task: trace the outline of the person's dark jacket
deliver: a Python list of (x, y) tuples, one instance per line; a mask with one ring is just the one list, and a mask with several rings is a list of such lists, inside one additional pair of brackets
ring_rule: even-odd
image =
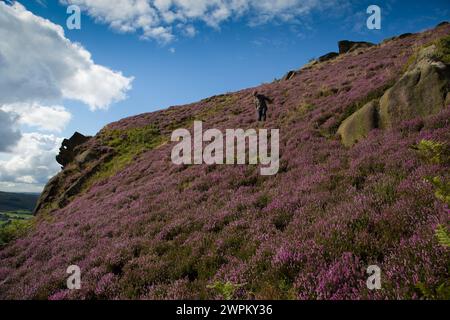
[(255, 97), (255, 102), (256, 108), (257, 110), (262, 109), (267, 109), (267, 103), (269, 103), (270, 104), (274, 102), (269, 98), (261, 94), (257, 94)]

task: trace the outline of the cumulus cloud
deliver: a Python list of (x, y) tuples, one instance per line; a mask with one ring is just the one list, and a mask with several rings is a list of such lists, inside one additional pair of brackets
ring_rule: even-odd
[[(50, 177), (59, 171), (59, 166), (55, 160), (62, 138), (49, 133), (57, 133), (62, 131), (71, 119), (71, 113), (62, 106), (65, 99), (77, 100), (87, 105), (91, 110), (106, 109), (113, 103), (123, 100), (130, 89), (133, 79), (109, 68), (95, 63), (89, 52), (78, 43), (74, 43), (66, 38), (62, 27), (32, 13), (18, 2), (8, 5), (0, 0), (0, 66), (0, 190), (40, 191)], [(27, 133), (21, 134), (19, 129), (31, 129), (42, 132)]]
[(71, 120), (72, 115), (62, 106), (43, 106), (36, 103), (28, 104), (18, 103), (16, 104), (11, 104), (0, 107), (0, 110), (3, 110), (12, 114), (17, 114), (17, 123), (20, 124), (36, 128), (43, 131), (56, 132), (61, 132)]
[(17, 128), (16, 122), (17, 120), (13, 114), (0, 110), (0, 152), (8, 151), (18, 142), (21, 137), (21, 133)]
[(16, 103), (37, 103), (45, 105), (58, 103), (62, 99), (71, 99), (80, 101), (88, 105), (92, 110), (108, 108), (112, 103), (122, 100), (126, 97), (126, 92), (131, 89), (132, 78), (125, 77), (121, 73), (100, 65), (95, 64), (90, 53), (79, 44), (73, 43), (65, 37), (63, 28), (26, 10), (22, 5), (17, 2), (11, 7), (0, 1), (0, 38), (9, 40), (0, 42), (0, 87), (2, 91), (0, 98), (0, 105)]
[(45, 184), (51, 176), (52, 176), (59, 170), (59, 166), (54, 159), (62, 142), (62, 139), (55, 136), (38, 133), (24, 133), (17, 145), (12, 150), (12, 156), (5, 160), (0, 160), (0, 180), (4, 184), (8, 184), (12, 186), (17, 183), (22, 184), (28, 184), (41, 186)]
[(320, 10), (335, 5), (338, 1), (302, 0), (116, 0), (113, 5), (110, 0), (60, 0), (61, 3), (79, 5), (82, 9), (99, 22), (107, 24), (112, 28), (121, 32), (141, 32), (142, 38), (153, 38), (163, 43), (167, 43), (174, 39), (176, 30), (181, 30), (181, 34), (191, 36), (197, 34), (193, 24), (197, 22), (202, 22), (217, 29), (225, 21), (233, 19), (245, 18), (250, 25), (260, 24), (275, 20), (292, 21), (310, 13), (314, 10)]

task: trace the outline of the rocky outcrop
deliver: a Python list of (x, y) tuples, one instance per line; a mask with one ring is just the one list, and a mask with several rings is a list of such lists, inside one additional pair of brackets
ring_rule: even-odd
[[(336, 59), (339, 55), (354, 51), (359, 49), (363, 49), (371, 47), (376, 45), (368, 42), (356, 42), (344, 40), (339, 42), (338, 47), (339, 45), (339, 52), (330, 52), (324, 55), (323, 55), (316, 59), (311, 60), (308, 64), (304, 65), (300, 70), (305, 70), (309, 69), (318, 64)], [(297, 75), (299, 71), (290, 71), (281, 79), (285, 81), (293, 78)]]
[(342, 143), (346, 146), (351, 146), (356, 143), (362, 139), (366, 138), (370, 131), (378, 127), (379, 116), (378, 115), (378, 107), (379, 103), (378, 100), (373, 100), (354, 113), (342, 123), (337, 132), (342, 138)]
[(93, 146), (76, 156), (74, 160), (68, 164), (64, 169), (49, 181), (41, 194), (33, 214), (37, 214), (45, 207), (50, 209), (50, 210), (64, 207), (68, 202), (71, 197), (79, 193), (85, 184), (101, 167), (101, 165), (107, 162), (113, 157), (114, 153), (113, 149), (106, 147)]
[(60, 148), (59, 153), (56, 158), (57, 162), (62, 165), (62, 168), (66, 167), (70, 163), (74, 160), (77, 155), (76, 148), (81, 145), (88, 141), (90, 138), (83, 135), (77, 132), (75, 132), (73, 136), (69, 139), (64, 139)]
[(450, 104), (450, 66), (440, 61), (437, 53), (437, 49), (435, 45), (431, 45), (421, 50), (416, 56), (415, 60), (394, 86), (387, 90), (379, 100), (372, 101), (343, 121), (337, 132), (341, 137), (343, 145), (351, 146), (367, 136), (370, 131), (375, 128), (388, 129), (395, 126), (403, 121), (422, 116), (423, 117), (435, 114)]
[(345, 40), (341, 41), (340, 40), (338, 44), (339, 48), (339, 54), (343, 54), (347, 53), (352, 52), (359, 49), (364, 49), (369, 48), (375, 46), (375, 44), (367, 42), (356, 42)]
[(33, 214), (38, 214), (44, 207), (51, 210), (59, 208), (65, 205), (70, 197), (80, 190), (83, 185), (91, 176), (97, 172), (100, 165), (112, 156), (112, 151), (109, 147), (98, 146), (86, 144), (91, 138), (77, 132), (69, 139), (64, 139), (60, 148), (60, 151), (56, 158), (57, 162), (62, 165), (62, 171), (59, 173), (48, 182), (40, 196)]
[(108, 148), (104, 148), (102, 149), (90, 149), (83, 153), (86, 156), (82, 157), (84, 161), (82, 163), (78, 162), (77, 163), (78, 166), (82, 166), (82, 173), (73, 182), (69, 184), (67, 188), (58, 199), (57, 202), (59, 207), (63, 207), (69, 202), (70, 198), (78, 194), (89, 179), (97, 173), (100, 169), (103, 164), (108, 162), (112, 158), (114, 154), (113, 150)]
[(35, 208), (33, 214), (35, 215), (46, 205), (53, 202), (53, 200), (58, 194), (60, 189), (60, 185), (62, 181), (64, 178), (64, 172), (60, 172), (60, 173), (48, 181), (45, 187), (38, 200)]
[(320, 62), (323, 62), (328, 61), (334, 59), (339, 56), (339, 53), (335, 52), (331, 52), (329, 53), (324, 55), (318, 58), (319, 63)]
[(290, 80), (296, 76), (298, 72), (296, 71), (289, 71), (284, 77), (283, 75), (282, 81), (286, 81)]
[(436, 60), (435, 55), (436, 47), (433, 45), (420, 51), (415, 61), (395, 85), (384, 94), (380, 101), (380, 124), (382, 128), (389, 128), (397, 124), (402, 121), (420, 116), (425, 116), (437, 113), (445, 107), (447, 95), (449, 91), (450, 75), (450, 68), (441, 61)]

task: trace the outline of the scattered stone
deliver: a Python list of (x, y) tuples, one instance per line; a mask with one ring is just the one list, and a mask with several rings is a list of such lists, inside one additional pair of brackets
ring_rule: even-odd
[(300, 69), (301, 70), (306, 70), (311, 68), (315, 65), (319, 63), (319, 61), (315, 59), (309, 62)]
[(436, 26), (438, 27), (445, 26), (450, 24), (450, 22), (446, 21), (444, 21), (440, 23)]
[(286, 81), (290, 80), (296, 76), (297, 74), (297, 72), (295, 71), (289, 71), (282, 79), (282, 81)]
[(320, 63), (334, 59), (339, 56), (339, 53), (335, 52), (331, 52), (329, 53), (324, 55), (318, 58), (318, 60)]
[(396, 39), (403, 39), (409, 37), (413, 35), (413, 33), (405, 33), (403, 34), (399, 35), (401, 36), (396, 37)]
[(345, 40), (338, 42), (339, 50), (339, 54), (343, 54), (347, 53), (352, 52), (358, 49), (364, 49), (369, 48), (375, 46), (375, 44), (367, 42), (356, 42)]

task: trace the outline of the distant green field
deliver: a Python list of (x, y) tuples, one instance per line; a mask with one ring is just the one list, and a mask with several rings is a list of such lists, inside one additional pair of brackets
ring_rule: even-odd
[(0, 212), (15, 212), (16, 210), (20, 210), (33, 211), (36, 205), (37, 201), (39, 197), (39, 194), (21, 193), (9, 193), (0, 191)]
[(3, 228), (12, 223), (16, 221), (26, 221), (31, 219), (34, 217), (31, 212), (32, 211), (20, 210), (16, 210), (18, 211), (14, 211), (0, 212), (0, 228)]
[(0, 212), (0, 245), (3, 245), (14, 239), (18, 237), (28, 230), (32, 225), (34, 216), (32, 215), (31, 211), (21, 210), (15, 211)]
[(14, 211), (0, 212), (0, 215), (3, 215), (12, 219), (29, 219), (33, 216), (32, 215), (31, 211), (21, 210), (16, 210), (18, 211)]

